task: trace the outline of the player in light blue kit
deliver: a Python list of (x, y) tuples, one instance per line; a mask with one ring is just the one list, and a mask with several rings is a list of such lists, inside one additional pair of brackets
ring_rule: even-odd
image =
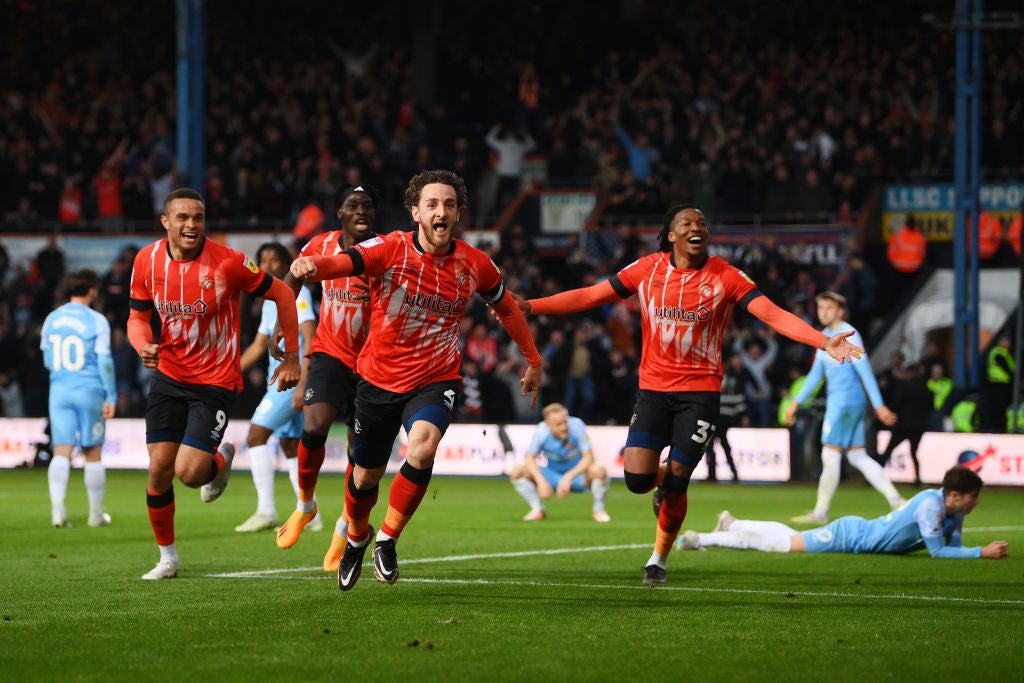
[[(303, 287), (295, 298), (299, 327), (301, 373), (298, 386), (285, 391), (267, 391), (251, 418), (247, 440), (251, 473), (257, 493), (257, 510), (249, 519), (235, 527), (236, 532), (253, 532), (275, 528), (278, 520), (274, 496), (275, 454), (268, 443), (272, 435), (276, 436), (286, 457), (286, 465), (292, 485), (298, 496), (298, 471), (297, 450), (303, 427), (302, 399), (315, 325), (314, 305), (309, 290)], [(277, 310), (274, 301), (265, 300), (261, 312), (261, 320), (254, 340), (243, 353), (240, 362), (243, 373), (266, 353), (269, 359), (268, 376), (272, 376), (279, 362), (269, 352), (270, 342), (274, 337), (277, 320)], [(256, 251), (256, 259), (263, 270), (280, 279), (286, 275), (293, 256), (281, 243), (265, 243)], [(324, 527), (318, 515), (305, 528), (316, 532)]]
[[(566, 407), (558, 403), (551, 403), (542, 410), (544, 421), (538, 424), (523, 461), (512, 468), (510, 476), (514, 488), (529, 503), (531, 510), (523, 517), (524, 521), (534, 521), (546, 518), (546, 511), (542, 501), (548, 499), (555, 492), (560, 499), (572, 492), (581, 492), (590, 487), (594, 500), (592, 514), (596, 522), (609, 522), (610, 518), (605, 509), (605, 497), (609, 487), (609, 480), (606, 468), (595, 460), (584, 422), (578, 418), (570, 416)], [(548, 463), (540, 467), (536, 458), (543, 453)]]
[(53, 527), (70, 528), (65, 503), (71, 465), (70, 460), (75, 444), (80, 447), (85, 457), (84, 478), (90, 508), (88, 523), (90, 527), (106, 526), (111, 520), (103, 506), (107, 476), (100, 456), (105, 438), (105, 420), (114, 418), (117, 400), (113, 360), (110, 351), (110, 326), (108, 320), (91, 306), (100, 285), (100, 278), (94, 270), (84, 269), (68, 275), (64, 283), (70, 301), (52, 311), (43, 322), (40, 344), (45, 366), (50, 371), (49, 415), (54, 455), (48, 469), (48, 479)]
[[(822, 470), (819, 480), (816, 506), (812, 512), (792, 519), (796, 523), (824, 524), (828, 522), (831, 501), (839, 485), (843, 451), (850, 464), (859, 470), (870, 484), (885, 497), (892, 510), (899, 507), (904, 500), (879, 464), (867, 454), (864, 421), (869, 401), (878, 419), (885, 425), (895, 424), (897, 415), (885, 406), (866, 353), (848, 363), (841, 363), (820, 349), (816, 352), (814, 362), (800, 391), (784, 414), (785, 422), (792, 427), (798, 406), (808, 399), (824, 377), (827, 383), (826, 408), (822, 430)], [(855, 334), (847, 338), (850, 343), (863, 348), (862, 336), (844, 319), (846, 298), (836, 292), (823, 292), (816, 297), (817, 315), (828, 337), (851, 331)]]
[(1008, 544), (1004, 541), (993, 541), (981, 547), (963, 547), (961, 538), (963, 520), (978, 504), (983, 482), (976, 473), (960, 464), (945, 472), (941, 488), (922, 491), (901, 507), (882, 517), (871, 520), (853, 516), (839, 518), (828, 525), (800, 533), (782, 523), (736, 519), (727, 511), (721, 512), (715, 531), (710, 533), (684, 532), (677, 544), (681, 549), (698, 549), (714, 546), (776, 552), (903, 554), (925, 548), (934, 558), (978, 558), (1001, 559), (1007, 557)]

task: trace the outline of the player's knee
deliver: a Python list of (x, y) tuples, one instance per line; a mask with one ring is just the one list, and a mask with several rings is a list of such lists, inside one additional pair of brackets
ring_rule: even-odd
[(327, 438), (327, 434), (319, 434), (304, 430), (301, 437), (301, 444), (308, 450), (316, 450), (325, 446)]
[(643, 473), (641, 474), (624, 471), (624, 479), (627, 489), (633, 493), (642, 494), (651, 491), (656, 485), (657, 477), (657, 473)]
[(665, 477), (662, 484), (665, 491), (677, 493), (684, 493), (687, 491), (689, 483), (689, 477), (681, 476), (668, 472)]
[(325, 440), (336, 415), (336, 411), (328, 403), (318, 403), (306, 407), (303, 411), (304, 430), (314, 434), (323, 434)]

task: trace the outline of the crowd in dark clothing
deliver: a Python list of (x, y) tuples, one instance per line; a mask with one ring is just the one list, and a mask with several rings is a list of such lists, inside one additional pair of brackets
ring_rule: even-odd
[[(816, 2), (738, 2), (726, 19), (712, 3), (624, 3), (607, 12), (593, 12), (589, 2), (538, 3), (496, 14), (489, 4), (389, 2), (385, 7), (296, 2), (284, 12), (277, 3), (255, 0), (244, 14), (273, 17), (273, 21), (251, 21), (223, 3), (207, 3), (207, 82), (205, 195), (210, 220), (242, 226), (261, 221), (290, 221), (311, 201), (327, 209), (331, 191), (343, 181), (366, 181), (398, 207), (408, 177), (423, 167), (453, 168), (468, 180), (475, 224), (493, 225), (498, 179), (485, 137), (496, 122), (533, 138), (551, 184), (596, 187), (604, 191), (610, 217), (658, 214), (673, 200), (691, 199), (714, 218), (763, 213), (776, 220), (820, 220), (858, 214), (877, 181), (949, 178), (953, 169), (954, 32), (922, 20), (935, 4), (921, 0), (821, 12)], [(176, 182), (175, 57), (173, 3), (38, 2), (4, 4), (2, 67), (8, 84), (0, 104), (0, 203), (6, 222), (20, 226), (42, 221), (113, 226), (138, 219), (148, 230), (161, 196)], [(983, 159), (989, 178), (1021, 178), (1024, 133), (1024, 45), (1012, 30), (985, 34)]]
[[(277, 3), (253, 0), (242, 15), (227, 3), (207, 3), (206, 164), (203, 187), (211, 229), (291, 226), (303, 206), (317, 204), (335, 228), (330, 196), (345, 181), (374, 185), (384, 199), (377, 218), (383, 230), (408, 225), (401, 198), (409, 177), (424, 167), (452, 168), (468, 181), (472, 214), (464, 227), (493, 227), (507, 202), (496, 150), (484, 141), (495, 126), (536, 143), (532, 153), (546, 161), (546, 186), (597, 188), (609, 233), (607, 254), (574, 244), (553, 263), (540, 255), (531, 230), (512, 222), (492, 255), (514, 291), (533, 297), (597, 282), (654, 247), (629, 227), (681, 200), (699, 204), (714, 225), (760, 213), (764, 222), (852, 222), (881, 183), (947, 180), (953, 169), (954, 32), (922, 20), (935, 4), (924, 0), (821, 10), (817, 2), (736, 2), (726, 17), (714, 3), (622, 3), (598, 13), (586, 2), (529, 3), (515, 10), (483, 3), (294, 3), (285, 10)], [(4, 3), (0, 24), (6, 89), (0, 103), (0, 213), (5, 229), (132, 230), (155, 236), (162, 197), (182, 181), (176, 157), (174, 3), (49, 2)], [(594, 423), (628, 422), (640, 353), (639, 316), (631, 300), (569, 318), (532, 320), (547, 372), (541, 402), (566, 401), (572, 413)], [(986, 34), (982, 135), (987, 179), (1010, 180), (1024, 176), (1024, 45), (1013, 31)], [(740, 264), (774, 301), (813, 322), (813, 294), (829, 287), (844, 290), (856, 325), (868, 326), (884, 311), (874, 270), (854, 243), (837, 277), (826, 280), (791, 253), (765, 240), (759, 260)], [(476, 357), (478, 344), (467, 343), (467, 382), (460, 420), (539, 420), (517, 395), (522, 360), (481, 304), (471, 318), (495, 344), (493, 356)], [(32, 273), (6, 276), (2, 343), (36, 355), (28, 332), (59, 299), (59, 279), (41, 254)], [(118, 336), (125, 323), (130, 254), (102, 269), (102, 301)], [(776, 402), (793, 366), (807, 367), (809, 350), (779, 338), (777, 356), (767, 371)], [(724, 349), (738, 353), (769, 345), (758, 327), (741, 315)], [(46, 410), (32, 391), (39, 365), (0, 358), (20, 373), (26, 412)], [(146, 378), (124, 379), (127, 414), (138, 411)], [(133, 362), (126, 351), (114, 360), (130, 375)], [(248, 396), (260, 389), (257, 375), (248, 378)], [(760, 425), (771, 409), (756, 412)]]

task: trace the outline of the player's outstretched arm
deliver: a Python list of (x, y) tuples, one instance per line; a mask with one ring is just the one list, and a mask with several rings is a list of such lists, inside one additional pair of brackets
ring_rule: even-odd
[(539, 315), (544, 314), (568, 314), (582, 311), (619, 300), (623, 298), (614, 288), (610, 280), (606, 280), (591, 286), (566, 291), (547, 297), (525, 301), (526, 309), (517, 299), (517, 303), (523, 312)]
[(355, 266), (353, 259), (349, 254), (344, 253), (332, 256), (301, 256), (294, 260), (288, 271), (298, 280), (318, 282), (354, 274)]
[(850, 331), (830, 337), (812, 327), (800, 318), (774, 304), (768, 297), (761, 295), (752, 300), (748, 306), (748, 311), (764, 322), (777, 332), (797, 341), (823, 350), (841, 363), (858, 359), (864, 354), (864, 349), (850, 343), (847, 338), (855, 332)]

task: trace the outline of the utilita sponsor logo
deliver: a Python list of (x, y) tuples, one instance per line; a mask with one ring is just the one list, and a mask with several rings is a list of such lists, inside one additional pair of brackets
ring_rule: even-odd
[(365, 297), (365, 293), (337, 288), (331, 288), (324, 291), (323, 297), (332, 301), (347, 302), (361, 302)]
[(157, 304), (157, 309), (160, 314), (181, 316), (204, 315), (208, 307), (206, 303), (201, 300), (197, 300), (194, 304), (189, 304), (178, 301), (162, 301)]
[(447, 315), (461, 315), (465, 309), (466, 303), (462, 297), (453, 302), (438, 295), (410, 294), (406, 294), (404, 298), (404, 303), (407, 308), (413, 308), (440, 313)]
[(671, 306), (666, 306), (662, 307), (655, 307), (655, 315), (658, 317), (675, 320), (690, 321), (706, 321), (710, 316), (710, 310), (703, 306), (695, 311), (691, 311), (681, 307)]

